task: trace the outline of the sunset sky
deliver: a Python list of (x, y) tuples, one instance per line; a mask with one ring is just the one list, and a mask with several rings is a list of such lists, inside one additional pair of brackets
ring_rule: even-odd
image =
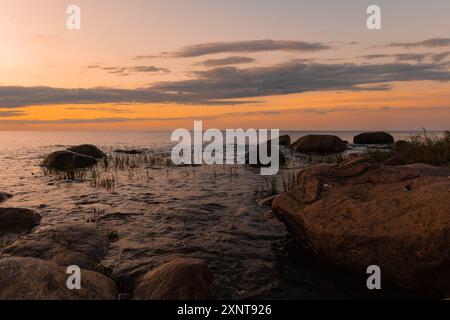
[[(229, 128), (273, 128), (303, 130), (383, 130), (450, 129), (450, 0), (419, 1), (409, 0), (348, 1), (256, 0), (43, 0), (0, 0), (0, 130), (167, 130), (181, 127), (192, 128), (193, 120), (203, 120), (206, 127)], [(382, 30), (369, 31), (366, 26), (366, 8), (372, 4), (380, 5), (382, 12)], [(81, 8), (81, 30), (67, 30), (66, 25), (66, 8), (73, 3)]]

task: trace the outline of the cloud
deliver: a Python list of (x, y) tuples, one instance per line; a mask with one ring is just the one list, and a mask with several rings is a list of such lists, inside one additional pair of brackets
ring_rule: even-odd
[(132, 60), (144, 60), (157, 58), (160, 56), (156, 55), (139, 55), (134, 57), (133, 56)]
[(297, 41), (286, 41), (264, 40), (254, 40), (250, 41), (220, 42), (199, 44), (185, 47), (171, 54), (174, 56), (183, 58), (196, 57), (210, 54), (223, 53), (248, 53), (253, 52), (276, 51), (290, 51), (313, 52), (332, 48), (330, 46), (320, 43)]
[(212, 67), (223, 66), (240, 64), (251, 63), (257, 61), (254, 59), (249, 57), (237, 56), (230, 56), (232, 57), (228, 57), (220, 59), (211, 59), (200, 62), (199, 64), (208, 67)]
[(450, 80), (449, 64), (423, 63), (416, 64), (398, 63), (376, 64), (332, 64), (306, 63), (299, 60), (287, 63), (266, 67), (256, 67), (241, 69), (234, 67), (222, 67), (193, 73), (194, 78), (186, 80), (160, 82), (146, 88), (130, 89), (101, 88), (73, 89), (42, 87), (0, 87), (0, 108), (11, 108), (35, 105), (70, 104), (125, 103), (165, 103), (219, 105), (231, 105), (251, 103), (260, 103), (260, 101), (248, 100), (260, 97), (283, 95), (315, 91), (343, 90), (350, 91), (375, 90), (390, 90), (390, 82), (426, 81), (424, 80), (445, 82)]
[(16, 110), (8, 110), (6, 111), (0, 111), (0, 118), (13, 117), (21, 116), (25, 114), (25, 112), (24, 111)]
[[(137, 73), (155, 73), (159, 72), (166, 73), (170, 73), (170, 70), (169, 70), (165, 68), (161, 68), (154, 66), (149, 66), (139, 65), (141, 66), (125, 67), (116, 67), (118, 66), (110, 67), (101, 67), (101, 71), (102, 70), (106, 71), (111, 74), (117, 74), (122, 76), (126, 76)], [(96, 68), (100, 68), (100, 67), (95, 65), (93, 66), (88, 66), (88, 69)]]
[(399, 62), (406, 61), (412, 61), (421, 62), (431, 55), (428, 53), (398, 53), (396, 54), (374, 54), (361, 56), (358, 58), (363, 58), (369, 60), (381, 59), (386, 58), (393, 58), (397, 61)]
[(436, 54), (435, 53), (432, 57), (432, 60), (435, 62), (441, 62), (445, 60), (446, 58), (450, 56), (450, 51), (446, 51), (448, 52), (444, 52)]
[(207, 119), (215, 119), (215, 117), (209, 116), (190, 116), (188, 117), (177, 117), (169, 118), (171, 117), (139, 118), (111, 117), (103, 118), (80, 119), (72, 118), (52, 120), (40, 120), (36, 119), (28, 120), (1, 120), (0, 118), (0, 123), (5, 124), (85, 124), (108, 123), (137, 122), (151, 122), (156, 121), (160, 122), (167, 121), (190, 120)]
[(395, 42), (388, 45), (390, 47), (402, 47), (406, 48), (417, 47), (429, 47), (427, 48), (445, 47), (450, 46), (450, 38), (431, 38), (433, 39), (422, 40), (424, 41), (412, 42)]
[[(225, 67), (196, 72), (197, 79), (169, 82), (164, 82), (154, 85), (153, 89), (159, 92), (177, 92), (182, 95), (206, 95), (207, 99), (232, 99), (281, 95), (311, 91), (346, 90), (389, 90), (385, 83), (400, 81), (419, 81), (423, 80), (444, 81), (450, 81), (450, 72), (437, 64), (414, 64), (396, 63), (367, 65), (345, 64), (331, 64), (305, 63), (297, 61), (268, 67), (258, 68), (238, 69), (234, 67)], [(370, 86), (366, 88), (362, 86)]]

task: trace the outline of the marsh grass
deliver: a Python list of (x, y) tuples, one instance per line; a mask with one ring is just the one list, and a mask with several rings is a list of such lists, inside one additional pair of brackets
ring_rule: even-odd
[(395, 145), (391, 148), (368, 148), (367, 153), (374, 159), (379, 162), (383, 162), (396, 155), (402, 156), (401, 157), (406, 164), (421, 163), (437, 166), (450, 166), (450, 132), (446, 131), (443, 135), (439, 136), (434, 134), (428, 134), (425, 130), (422, 134), (409, 137), (406, 141), (407, 143), (398, 148)]
[(89, 181), (92, 188), (102, 188), (109, 191), (114, 190), (122, 178), (130, 180), (151, 183), (154, 179), (151, 173), (151, 169), (171, 167), (172, 163), (170, 156), (157, 154), (152, 152), (132, 153), (116, 152), (109, 150), (106, 157), (100, 160), (97, 165), (82, 169), (57, 170), (41, 167), (44, 175), (52, 177), (55, 181), (71, 181), (76, 182)]
[(273, 176), (263, 177), (260, 187), (258, 191), (261, 197), (268, 197), (276, 195), (282, 192), (287, 192), (295, 188), (298, 182), (298, 175), (301, 169), (285, 169), (281, 171), (276, 175)]

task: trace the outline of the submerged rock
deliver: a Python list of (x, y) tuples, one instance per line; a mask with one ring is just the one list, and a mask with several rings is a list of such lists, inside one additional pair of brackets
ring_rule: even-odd
[(69, 290), (66, 284), (68, 276), (66, 268), (58, 265), (52, 262), (34, 258), (18, 257), (7, 257), (0, 259), (0, 300), (112, 300), (117, 299), (117, 289), (115, 284), (112, 280), (101, 274), (96, 272), (81, 269), (81, 290)]
[(43, 160), (42, 165), (48, 168), (56, 170), (69, 171), (75, 169), (79, 169), (88, 167), (97, 164), (98, 160), (96, 158), (65, 150), (57, 151), (50, 154)]
[(69, 151), (88, 156), (98, 159), (100, 159), (106, 157), (106, 154), (97, 147), (93, 145), (87, 144), (83, 144), (85, 145), (74, 146), (66, 149)]
[(0, 192), (0, 203), (1, 203), (13, 197), (13, 195), (9, 194), (10, 193)]
[(302, 137), (292, 144), (290, 145), (290, 149), (298, 152), (305, 153), (336, 153), (344, 151), (347, 149), (346, 145), (339, 137), (331, 135), (308, 135), (303, 137)]
[(213, 287), (213, 283), (214, 279), (208, 268), (207, 264), (204, 260), (185, 258), (178, 258), (164, 264), (157, 268), (146, 273), (140, 280), (133, 293), (133, 298), (139, 300), (205, 300), (214, 298)]
[(450, 171), (446, 168), (438, 168), (421, 164), (392, 167), (379, 165), (364, 157), (350, 159), (338, 165), (319, 165), (308, 168), (300, 172), (298, 185), (295, 189), (276, 198), (273, 203), (274, 214), (283, 222), (294, 237), (328, 261), (363, 275), (369, 265), (379, 265), (382, 271), (383, 278), (403, 287), (420, 291), (438, 294), (450, 293), (450, 248), (449, 244), (450, 226)]
[(393, 136), (388, 133), (384, 132), (365, 132), (367, 133), (362, 133), (354, 137), (354, 143), (357, 144), (393, 144), (395, 140)]
[(40, 223), (41, 217), (39, 214), (34, 211), (28, 209), (14, 208), (0, 208), (0, 233), (18, 233), (29, 232), (36, 226)]
[(74, 224), (67, 224), (51, 227), (42, 228), (36, 232), (28, 235), (3, 249), (3, 253), (14, 256), (31, 257), (52, 261), (63, 266), (77, 265), (82, 268), (87, 269), (96, 270), (108, 250), (109, 242), (107, 235), (89, 224), (76, 223)]

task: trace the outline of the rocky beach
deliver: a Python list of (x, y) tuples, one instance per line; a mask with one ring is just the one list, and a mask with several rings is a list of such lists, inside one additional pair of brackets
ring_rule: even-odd
[[(297, 140), (287, 135), (280, 139), (285, 164), (277, 177), (261, 178), (251, 166), (222, 167), (178, 167), (170, 165), (163, 151), (156, 153), (150, 148), (101, 148), (85, 144), (63, 148), (51, 147), (52, 151), (27, 158), (32, 172), (9, 186), (2, 184), (0, 216), (0, 299), (88, 299), (187, 300), (265, 298), (347, 298), (362, 294), (368, 265), (379, 265), (388, 289), (385, 297), (400, 298), (413, 296), (443, 298), (449, 296), (450, 236), (450, 166), (411, 162), (408, 151), (414, 142), (396, 141), (389, 133), (365, 133), (355, 136), (352, 144), (334, 135), (301, 135)], [(81, 290), (68, 290), (66, 286), (66, 268), (73, 265), (80, 266), (84, 284)], [(23, 180), (34, 180), (32, 189), (24, 190)], [(168, 189), (178, 189), (179, 194), (168, 194)], [(393, 166), (392, 157), (403, 160)], [(450, 145), (449, 138), (445, 135), (441, 140)], [(366, 293), (361, 297), (378, 297)], [(11, 175), (3, 180), (11, 183)]]

